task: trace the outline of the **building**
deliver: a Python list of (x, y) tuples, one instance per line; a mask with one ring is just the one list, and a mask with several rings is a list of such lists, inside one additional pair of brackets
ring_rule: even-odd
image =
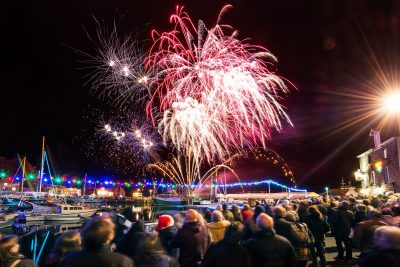
[[(376, 135), (379, 135), (379, 132), (373, 132), (372, 130), (371, 135), (374, 135), (375, 144), (375, 148), (369, 150), (356, 157), (359, 159), (359, 168), (355, 173), (356, 180), (361, 181), (362, 187), (364, 190), (369, 188), (378, 192), (385, 190), (400, 192), (400, 137), (392, 137), (381, 143), (380, 141), (380, 137), (376, 138)], [(378, 188), (382, 188), (379, 191)]]

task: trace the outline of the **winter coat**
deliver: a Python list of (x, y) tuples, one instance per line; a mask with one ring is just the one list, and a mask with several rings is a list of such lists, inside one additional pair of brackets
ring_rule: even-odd
[(329, 232), (329, 225), (325, 219), (322, 219), (318, 216), (310, 214), (306, 218), (305, 222), (314, 237), (315, 241), (318, 242), (324, 241), (325, 237), (325, 233)]
[(364, 221), (368, 220), (367, 213), (365, 212), (356, 212), (354, 215), (354, 223), (353, 227), (357, 224), (363, 221)]
[(201, 263), (205, 254), (208, 244), (208, 236), (207, 229), (205, 225), (198, 222), (187, 222), (189, 223), (184, 223), (181, 229), (179, 229), (175, 237), (168, 243), (171, 248), (180, 248), (179, 262), (180, 266), (185, 267), (197, 267), (201, 266)]
[(255, 237), (245, 242), (244, 246), (248, 250), (252, 262), (254, 267), (292, 267), (296, 266), (296, 256), (295, 251), (293, 247), (287, 239), (282, 236), (276, 234), (274, 230), (270, 229), (271, 230), (264, 230), (257, 233)]
[(248, 218), (245, 222), (245, 235), (244, 239), (246, 240), (254, 237), (255, 235), (259, 230), (259, 228), (256, 223), (256, 220), (253, 214), (253, 216)]
[[(134, 228), (134, 226), (132, 226), (132, 227), (116, 244), (116, 252), (121, 253), (133, 259), (137, 250), (139, 243), (145, 234), (144, 229), (144, 227), (142, 230), (141, 226)], [(134, 223), (137, 224), (138, 222)]]
[(292, 226), (292, 222), (290, 222), (283, 218), (277, 217), (276, 217), (274, 222), (274, 226), (276, 233), (277, 234), (282, 236), (289, 240), (293, 245), (294, 240), (294, 236), (292, 234), (291, 230)]
[(354, 216), (352, 212), (348, 210), (342, 209), (339, 208), (333, 215), (332, 218), (332, 225), (331, 225), (333, 232), (334, 236), (339, 237), (349, 237), (351, 230), (352, 227), (354, 223)]
[(102, 267), (133, 267), (133, 261), (128, 257), (120, 253), (112, 252), (109, 245), (105, 245), (101, 248), (96, 250), (85, 250), (69, 253), (64, 259), (58, 267), (85, 267), (89, 266)]
[(231, 222), (234, 221), (234, 216), (232, 212), (228, 210), (224, 210), (226, 211), (222, 211), (223, 217), (224, 215), (225, 220), (227, 220)]
[(369, 220), (358, 223), (355, 227), (354, 230), (354, 238), (353, 238), (355, 245), (359, 247), (361, 250), (361, 252), (365, 252), (367, 250), (371, 249), (373, 245), (373, 239), (376, 228), (380, 226), (384, 226), (387, 225), (387, 224), (379, 220)]
[(255, 213), (251, 210), (242, 210), (241, 213), (243, 220), (244, 223), (246, 223), (247, 219), (253, 216), (254, 214)]
[(310, 237), (308, 228), (306, 224), (304, 223), (292, 222), (291, 227), (291, 236), (292, 238), (291, 243), (293, 247), (294, 247), (296, 252), (297, 260), (306, 261), (311, 260), (311, 256), (310, 245), (314, 243), (313, 242)]
[(233, 217), (233, 221), (237, 221), (238, 222), (243, 223), (243, 219), (242, 215), (240, 211), (232, 211)]
[(212, 245), (208, 248), (204, 258), (202, 266), (205, 267), (252, 267), (250, 256), (247, 250), (241, 245), (227, 242), (223, 240), (217, 244)]
[(212, 244), (216, 244), (217, 243), (223, 239), (225, 234), (225, 230), (231, 223), (227, 220), (223, 220), (221, 221), (215, 222), (211, 222), (206, 225), (208, 232), (210, 236), (210, 240)]
[(175, 258), (177, 255), (176, 249), (173, 249), (168, 246), (168, 243), (173, 239), (176, 234), (176, 231), (174, 227), (172, 225), (171, 227), (167, 227), (159, 231), (158, 234), (159, 239), (164, 249), (168, 254), (169, 255)]
[(16, 267), (37, 267), (37, 265), (30, 259), (25, 258), (23, 255), (20, 254), (8, 259), (5, 261), (0, 261), (0, 266), (3, 267), (11, 267), (9, 266)]
[(139, 258), (135, 258), (135, 267), (179, 267), (179, 265), (176, 261), (176, 260), (171, 257), (167, 255), (152, 255), (148, 256)]
[(328, 213), (328, 209), (327, 206), (321, 203), (317, 204), (319, 210), (321, 214), (325, 217), (326, 217)]
[(360, 267), (379, 267), (400, 266), (400, 250), (392, 249), (385, 249), (381, 250), (379, 249), (375, 249), (368, 253), (367, 253), (360, 259), (359, 264)]
[(46, 256), (46, 257), (44, 261), (44, 267), (57, 267), (62, 261), (64, 257), (64, 256), (58, 253), (54, 252), (53, 252)]

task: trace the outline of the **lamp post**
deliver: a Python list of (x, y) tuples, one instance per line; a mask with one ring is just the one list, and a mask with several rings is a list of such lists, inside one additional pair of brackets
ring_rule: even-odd
[(327, 187), (325, 187), (326, 195), (327, 201), (329, 198), (329, 188)]

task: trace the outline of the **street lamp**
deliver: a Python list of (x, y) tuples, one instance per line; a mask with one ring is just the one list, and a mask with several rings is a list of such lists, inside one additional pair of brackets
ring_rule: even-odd
[(327, 187), (325, 187), (326, 195), (327, 200), (329, 197), (329, 188)]

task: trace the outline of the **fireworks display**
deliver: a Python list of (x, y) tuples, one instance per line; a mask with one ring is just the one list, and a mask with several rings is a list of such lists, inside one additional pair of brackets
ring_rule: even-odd
[(255, 159), (256, 161), (260, 160), (269, 162), (273, 166), (277, 169), (280, 169), (281, 174), (285, 177), (294, 185), (296, 184), (294, 174), (286, 162), (279, 154), (274, 151), (270, 149), (260, 148), (251, 148), (253, 149), (248, 149), (240, 151), (224, 162), (224, 164), (234, 169), (235, 164), (240, 160), (251, 158)]
[[(195, 156), (204, 158), (209, 162), (216, 160), (223, 160), (243, 148), (252, 147), (259, 144), (264, 147), (271, 134), (271, 127), (278, 131), (282, 129), (281, 119), (291, 122), (282, 105), (278, 102), (288, 91), (283, 79), (269, 69), (276, 60), (268, 50), (262, 47), (248, 44), (237, 39), (237, 33), (229, 26), (217, 24), (208, 30), (201, 20), (196, 27), (182, 7), (177, 7), (176, 13), (169, 19), (175, 26), (172, 31), (160, 33), (153, 31), (153, 43), (145, 64), (154, 76), (153, 83), (154, 91), (147, 105), (147, 113), (158, 126), (160, 132), (165, 140), (171, 140), (182, 155), (192, 151)], [(230, 5), (221, 10), (220, 16)]]
[[(106, 97), (112, 100), (113, 105), (132, 108), (135, 109), (136, 104), (146, 101), (150, 94), (148, 84), (148, 75), (152, 75), (144, 67), (145, 52), (140, 47), (139, 43), (128, 37), (121, 40), (117, 35), (115, 28), (108, 34), (100, 29), (98, 31), (96, 40), (92, 40), (97, 46), (97, 52), (95, 56), (83, 53), (88, 59), (85, 61), (87, 68), (93, 70), (87, 75), (94, 91), (101, 97)], [(134, 111), (140, 111), (140, 108)]]
[(196, 158), (190, 153), (188, 157), (178, 157), (172, 156), (170, 160), (162, 161), (164, 162), (159, 161), (155, 163), (146, 165), (146, 169), (157, 172), (170, 179), (174, 183), (188, 185), (190, 185), (184, 189), (186, 189), (185, 193), (189, 196), (193, 194), (196, 190), (201, 189), (206, 182), (209, 182), (211, 185), (211, 179), (215, 179), (219, 171), (225, 170), (230, 172), (239, 180), (238, 176), (236, 174), (233, 169), (228, 166), (224, 164), (220, 164), (210, 167), (209, 169), (202, 172), (200, 168), (202, 165), (198, 163)]
[(164, 147), (161, 137), (154, 128), (151, 123), (131, 115), (119, 113), (118, 115), (110, 116), (97, 109), (93, 108), (86, 111), (86, 120), (91, 122), (91, 130), (82, 133), (83, 150), (86, 155), (93, 160), (102, 164), (107, 169), (113, 169), (124, 175), (133, 174), (138, 176), (142, 176), (142, 167), (149, 163), (159, 159), (159, 153)]
[[(240, 151), (260, 146), (265, 148), (273, 130), (280, 132), (283, 126), (282, 121), (292, 124), (284, 108), (280, 102), (289, 91), (284, 80), (273, 71), (276, 57), (265, 48), (240, 40), (236, 31), (230, 26), (220, 24), (220, 17), (231, 6), (227, 5), (221, 11), (216, 24), (208, 30), (201, 19), (196, 27), (186, 12), (179, 5), (169, 21), (175, 26), (172, 31), (160, 33), (152, 30), (152, 45), (147, 53), (140, 51), (136, 42), (129, 38), (119, 41), (115, 29), (107, 40), (101, 37), (105, 34), (99, 31), (99, 54), (88, 61), (99, 66), (92, 72), (91, 81), (96, 92), (112, 98), (114, 104), (121, 103), (132, 108), (124, 112), (135, 118), (135, 123), (127, 130), (126, 125), (120, 125), (113, 121), (104, 121), (98, 132), (100, 139), (116, 147), (115, 151), (131, 152), (137, 160), (144, 158), (148, 161), (154, 159), (156, 163), (148, 165), (148, 169), (156, 170), (175, 182), (186, 184), (198, 183), (202, 184), (222, 168), (234, 172), (229, 166), (217, 164), (224, 162)], [(172, 144), (178, 155), (168, 162), (155, 158), (157, 144)], [(208, 171), (204, 172), (205, 166), (212, 166)], [(153, 133), (158, 130), (160, 135)]]

